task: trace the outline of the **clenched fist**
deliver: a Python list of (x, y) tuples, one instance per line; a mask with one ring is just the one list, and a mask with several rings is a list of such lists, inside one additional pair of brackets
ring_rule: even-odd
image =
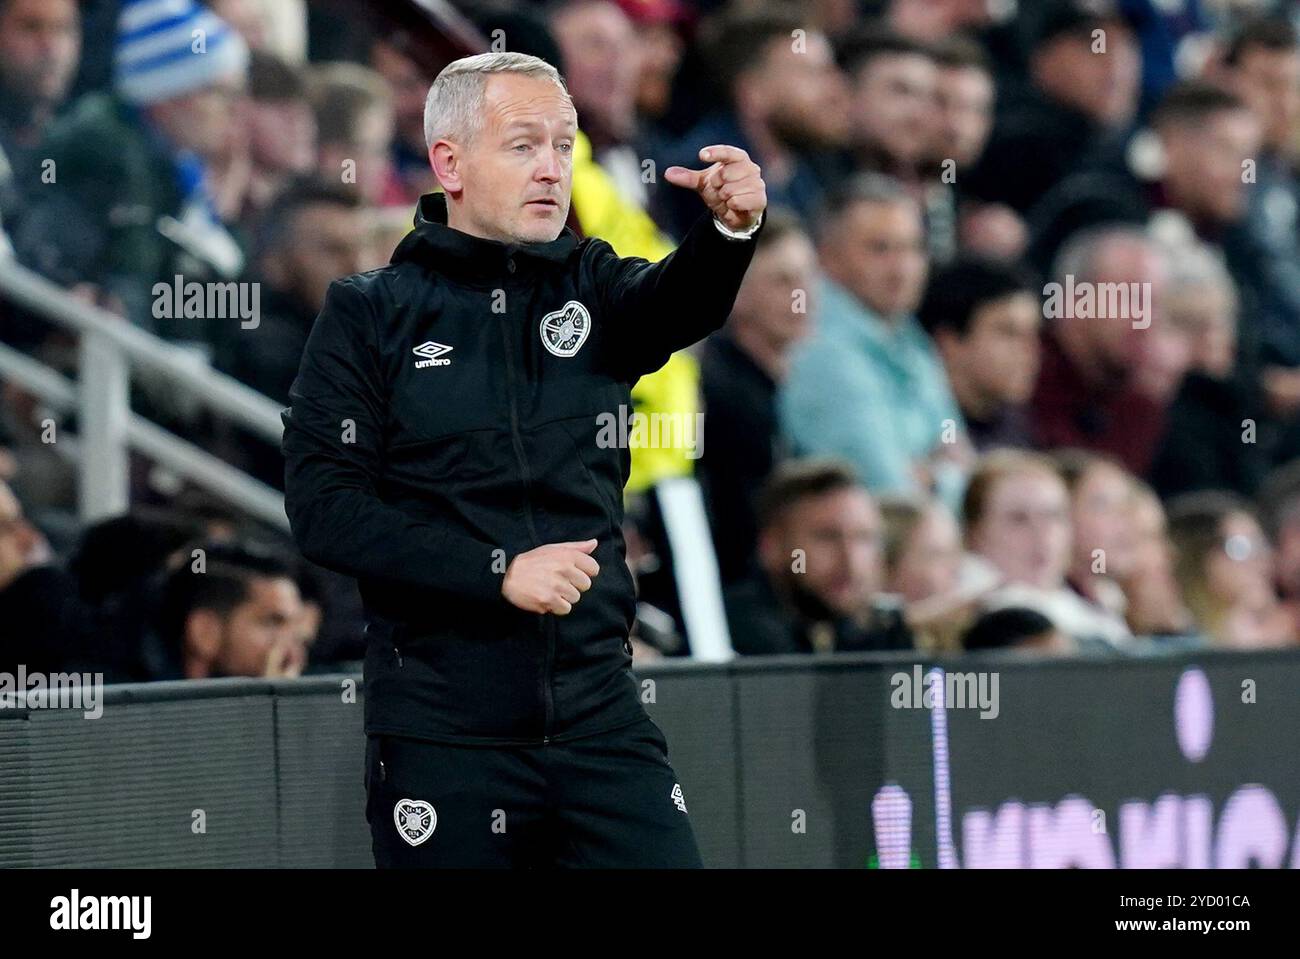
[(589, 555), (596, 548), (597, 540), (548, 544), (518, 555), (509, 563), (502, 586), (502, 594), (513, 605), (527, 612), (567, 615), (591, 585), (600, 568), (596, 560)]
[(701, 160), (713, 164), (700, 172), (679, 166), (671, 166), (664, 171), (664, 177), (671, 184), (696, 191), (705, 204), (723, 225), (732, 230), (745, 231), (757, 223), (767, 205), (766, 188), (761, 176), (761, 169), (743, 149), (727, 145), (714, 145), (703, 148), (699, 155)]

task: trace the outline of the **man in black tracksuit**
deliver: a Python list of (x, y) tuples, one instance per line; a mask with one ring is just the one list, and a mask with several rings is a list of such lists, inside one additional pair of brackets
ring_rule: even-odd
[[(720, 145), (701, 152), (708, 169), (664, 171), (669, 183), (698, 191), (706, 209), (676, 252), (658, 264), (618, 257), (607, 243), (565, 230), (576, 117), (558, 75), (541, 61), (513, 53), (458, 60), (442, 73), (430, 93), (430, 160), (445, 192), (422, 198), (413, 232), (398, 246), (388, 267), (333, 282), (309, 338), (285, 414), (286, 508), (296, 540), (309, 560), (358, 578), (366, 609), (368, 648), (365, 664), (368, 816), (378, 866), (489, 866), (493, 865), (698, 866), (701, 862), (663, 735), (643, 710), (630, 666), (635, 597), (620, 526), (630, 452), (599, 440), (603, 415), (631, 409), (630, 386), (681, 349), (723, 324), (740, 285), (766, 201), (759, 170), (742, 151)], [(469, 96), (481, 120), (473, 131), (439, 129), (448, 102)]]

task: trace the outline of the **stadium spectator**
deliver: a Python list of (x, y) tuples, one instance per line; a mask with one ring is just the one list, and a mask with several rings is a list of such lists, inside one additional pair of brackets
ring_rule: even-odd
[(1272, 471), (1265, 479), (1258, 492), (1259, 516), (1266, 533), (1276, 549), (1276, 581), (1279, 595), (1300, 632), (1300, 459), (1292, 461)]
[[(681, 141), (666, 150), (657, 169), (676, 164), (695, 168), (701, 148), (718, 143), (734, 144), (745, 150), (762, 168), (771, 205), (791, 208), (807, 219), (817, 213), (830, 175), (824, 158), (827, 152), (845, 145), (848, 134), (848, 90), (826, 37), (793, 12), (762, 11), (729, 13), (712, 23), (711, 30), (702, 32), (701, 41), (727, 99), (727, 105), (704, 117)], [(697, 217), (696, 207), (682, 201), (680, 192), (665, 184), (658, 189), (656, 219), (677, 236), (682, 236)]]
[(1262, 126), (1262, 146), (1258, 152), (1245, 155), (1249, 168), (1240, 169), (1240, 177), (1247, 180), (1245, 216), (1234, 226), (1227, 241), (1230, 249), (1241, 247), (1233, 262), (1235, 272), (1249, 271), (1245, 281), (1258, 302), (1246, 304), (1256, 312), (1261, 341), (1259, 359), (1270, 367), (1263, 376), (1281, 411), (1290, 414), (1300, 408), (1300, 266), (1300, 242), (1297, 232), (1300, 191), (1295, 175), (1300, 145), (1300, 39), (1295, 24), (1283, 15), (1247, 21), (1228, 41), (1221, 66), (1209, 74), (1238, 96)]
[(649, 191), (643, 175), (643, 158), (648, 154), (643, 144), (636, 104), (641, 57), (634, 25), (618, 4), (610, 0), (563, 0), (550, 15), (550, 25), (562, 54), (566, 84), (581, 119), (582, 129), (589, 139), (595, 161), (608, 173), (626, 201), (645, 210), (649, 202)]
[(673, 84), (686, 49), (683, 31), (694, 17), (690, 7), (680, 0), (618, 0), (619, 6), (633, 22), (640, 58), (636, 94), (637, 111), (651, 123), (664, 117), (669, 111)]
[(1123, 646), (1131, 637), (1126, 625), (1109, 611), (1093, 603), (1068, 586), (1067, 577), (1072, 564), (1074, 544), (1069, 491), (1052, 460), (1037, 453), (1003, 450), (986, 453), (978, 462), (964, 494), (963, 513), (966, 546), (974, 555), (975, 569), (991, 567), (1003, 583), (982, 601), (987, 610), (1018, 606), (1042, 612), (1060, 630), (1074, 639)]
[(851, 82), (852, 143), (857, 169), (886, 173), (899, 179), (919, 202), (923, 202), (927, 185), (924, 167), (941, 132), (938, 120), (938, 68), (932, 51), (922, 44), (869, 26), (848, 38), (839, 50), (839, 58)]
[(1036, 384), (1040, 363), (1041, 303), (1031, 279), (1022, 270), (990, 261), (967, 257), (935, 272), (931, 277), (917, 318), (934, 342), (976, 451), (997, 447), (1025, 447), (1031, 445), (1026, 406)]
[(986, 147), (992, 130), (996, 89), (992, 64), (983, 49), (974, 41), (957, 36), (934, 49), (937, 103), (936, 137), (928, 164), (932, 173), (929, 189), (928, 220), (930, 247), (939, 263), (946, 263), (954, 257), (958, 248), (997, 259), (1017, 260), (1028, 243), (1027, 227), (1020, 216), (1006, 204), (982, 201), (965, 190), (965, 176), (975, 168)]
[(241, 219), (250, 220), (267, 207), (292, 179), (310, 174), (317, 166), (316, 121), (307, 92), (305, 77), (301, 70), (282, 61), (271, 54), (254, 51), (250, 56), (249, 77), (249, 181)]
[(920, 211), (898, 182), (875, 173), (859, 175), (831, 196), (821, 219), (818, 249), (825, 278), (821, 287), (817, 328), (795, 352), (790, 374), (778, 398), (782, 428), (799, 455), (835, 455), (849, 460), (872, 493), (927, 491), (951, 469), (959, 469), (962, 442), (959, 413), (935, 348), (913, 315), (924, 289), (928, 269)]
[(1167, 382), (1169, 376), (1145, 378), (1144, 367), (1164, 364), (1154, 333), (1164, 331), (1166, 322), (1160, 311), (1168, 268), (1166, 255), (1142, 233), (1131, 227), (1111, 226), (1085, 231), (1072, 239), (1059, 256), (1044, 308), (1048, 315), (1043, 338), (1042, 367), (1031, 404), (1031, 430), (1039, 448), (1078, 447), (1114, 454), (1133, 474), (1145, 475), (1164, 429), (1164, 410), (1170, 397), (1149, 393), (1151, 381)]
[(1168, 504), (1169, 533), (1175, 549), (1175, 571), (1184, 596), (1201, 632), (1215, 645), (1238, 649), (1270, 648), (1293, 645), (1296, 641), (1295, 623), (1280, 602), (1274, 589), (1274, 562), (1272, 548), (1245, 500), (1217, 490), (1184, 494)]
[(424, 126), (425, 99), (433, 80), (444, 64), (433, 63), (409, 46), (409, 38), (403, 34), (397, 33), (377, 38), (371, 48), (370, 64), (386, 83), (391, 95), (388, 107), (393, 128), (390, 134), (391, 167), (408, 205), (422, 195), (436, 190), (438, 185), (429, 168)]
[[(53, 162), (58, 178), (42, 186), (24, 217), (23, 231), (14, 239), (20, 255), (64, 286), (91, 282), (120, 301), (132, 323), (155, 327), (150, 301), (153, 284), (183, 273), (186, 280), (233, 279), (243, 268), (243, 252), (217, 213), (208, 170), (236, 134), (249, 54), (243, 40), (217, 17), (188, 0), (176, 8), (163, 8), (144, 0), (127, 0), (122, 7), (115, 58), (115, 93), (87, 95), (53, 126), (43, 150)], [(177, 340), (205, 340), (208, 332), (203, 318), (173, 318), (155, 323), (158, 335)], [(203, 50), (192, 47), (194, 30), (202, 31)]]
[(178, 565), (166, 576), (157, 616), (157, 633), (151, 636), (144, 653), (153, 679), (197, 679), (221, 676), (290, 677), (301, 674), (306, 658), (304, 625), (311, 614), (303, 604), (292, 563), (274, 553), (248, 544), (208, 542), (186, 551)]
[(740, 654), (822, 653), (841, 651), (911, 648), (911, 638), (898, 610), (880, 604), (883, 581), (880, 514), (873, 500), (846, 464), (819, 459), (783, 463), (772, 475), (759, 503), (761, 574), (726, 591), (726, 606), (733, 646)]
[(1054, 458), (1070, 494), (1073, 555), (1066, 581), (1071, 588), (1089, 602), (1121, 618), (1125, 617), (1126, 600), (1119, 582), (1130, 575), (1135, 558), (1136, 544), (1131, 514), (1133, 479), (1114, 459), (1085, 451), (1068, 449), (1057, 452)]
[(217, 366), (284, 406), (288, 404), (288, 388), (297, 372), (303, 346), (317, 314), (323, 306), (326, 289), (332, 280), (365, 270), (373, 257), (367, 242), (367, 229), (360, 197), (342, 187), (302, 180), (282, 192), (259, 220), (255, 234), (253, 273), (260, 285), (260, 310), (258, 326), (246, 330), (235, 324), (221, 342)]
[(1032, 211), (1030, 258), (1041, 270), (1047, 267), (1068, 238), (1081, 230), (1106, 224), (1127, 223), (1150, 228), (1166, 243), (1186, 243), (1194, 237), (1222, 246), (1239, 289), (1260, 302), (1265, 281), (1253, 259), (1258, 256), (1245, 231), (1229, 229), (1245, 216), (1247, 200), (1246, 163), (1258, 155), (1261, 124), (1236, 95), (1198, 80), (1172, 87), (1152, 115), (1149, 130), (1140, 132), (1126, 151), (1111, 158), (1103, 158), (1059, 182)]
[(949, 509), (936, 499), (905, 496), (884, 496), (878, 501), (883, 523), (886, 590), (902, 603), (904, 619), (913, 634), (916, 647), (928, 651), (959, 651), (959, 633), (969, 625), (983, 590), (966, 588), (961, 581), (963, 554), (960, 528)]
[(371, 206), (407, 206), (414, 198), (394, 167), (394, 98), (382, 76), (358, 64), (339, 62), (319, 66), (312, 71), (309, 86), (317, 127), (319, 176), (325, 182), (353, 189)]
[(1202, 243), (1179, 249), (1170, 259), (1170, 273), (1163, 311), (1170, 328), (1183, 338), (1189, 350), (1189, 366), (1167, 416), (1165, 431), (1147, 478), (1163, 498), (1201, 489), (1224, 489), (1251, 496), (1268, 470), (1272, 431), (1259, 386), (1241, 374), (1237, 356), (1238, 298), (1231, 277), (1217, 252)]
[(776, 401), (777, 387), (787, 376), (792, 349), (808, 332), (816, 305), (810, 301), (816, 280), (816, 252), (810, 239), (792, 213), (771, 209), (726, 327), (705, 342), (701, 370), (707, 441), (703, 445), (698, 471), (709, 509), (720, 574), (725, 584), (752, 573), (757, 534), (756, 499), (773, 468), (785, 454), (777, 420)]
[[(309, 332), (324, 303), (326, 289), (331, 281), (373, 267), (364, 208), (358, 195), (342, 187), (311, 181), (299, 181), (280, 194), (259, 220), (254, 235), (254, 261), (248, 282), (259, 284), (259, 324), (246, 330), (241, 324), (230, 324), (215, 343), (215, 366), (285, 407), (289, 404), (289, 389), (296, 375)], [(226, 457), (275, 489), (284, 488), (283, 458), (277, 446), (233, 425), (223, 441)]]
[(40, 172), (38, 149), (52, 120), (67, 98), (79, 64), (81, 45), (79, 8), (75, 0), (0, 0), (0, 230), (12, 227), (21, 210), (24, 195), (38, 189)]
[(1042, 5), (1026, 16), (1033, 35), (1026, 74), (1008, 87), (1001, 103), (992, 138), (980, 164), (967, 183), (974, 194), (986, 200), (1004, 203), (1023, 215), (1049, 190), (1072, 172), (1086, 167), (1093, 155), (1115, 148), (1128, 134), (1138, 103), (1141, 63), (1137, 44), (1129, 26), (1114, 10), (1098, 13), (1079, 0), (1043, 0)]
[(1126, 619), (1134, 635), (1153, 637), (1183, 636), (1194, 632), (1195, 625), (1182, 599), (1173, 569), (1173, 548), (1168, 536), (1164, 507), (1156, 493), (1142, 481), (1134, 480), (1127, 513), (1133, 536), (1133, 557), (1127, 573), (1116, 577), (1126, 598)]

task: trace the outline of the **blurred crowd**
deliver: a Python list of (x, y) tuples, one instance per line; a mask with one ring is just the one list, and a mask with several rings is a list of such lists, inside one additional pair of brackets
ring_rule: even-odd
[[(579, 113), (570, 228), (607, 239), (621, 255), (662, 259), (701, 212), (696, 197), (660, 181), (669, 164), (700, 168), (699, 149), (714, 142), (740, 145), (761, 165), (771, 203), (751, 268), (725, 328), (635, 386), (636, 410), (705, 418), (699, 451), (633, 448), (625, 536), (641, 594), (634, 646), (638, 662), (690, 652), (659, 488), (692, 475), (702, 488), (733, 645), (740, 654), (1022, 648), (1046, 653), (1143, 653), (1201, 645), (1252, 650), (1300, 645), (1300, 3), (1277, 0), (616, 0), (463, 0), (435, 13), (410, 0), (340, 4), (321, 0), (0, 0), (0, 252), (284, 405), (307, 337), (331, 279), (384, 265), (432, 181), (422, 127), (426, 90), (447, 61), (490, 49), (535, 53), (560, 67)], [(111, 680), (294, 675), (356, 661), (364, 648), (356, 584), (296, 557), (290, 541), (144, 459), (133, 459), (131, 513), (87, 527), (77, 521), (76, 420), (0, 376), (0, 668), (102, 669)], [(135, 409), (275, 488), (284, 485), (278, 449), (144, 372), (131, 385)], [(77, 340), (35, 315), (0, 300), (0, 341), (75, 376)], [(168, 307), (175, 279), (258, 285), (260, 322)]]

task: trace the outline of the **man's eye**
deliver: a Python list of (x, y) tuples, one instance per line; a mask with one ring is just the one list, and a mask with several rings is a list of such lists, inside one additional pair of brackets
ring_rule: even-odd
[(525, 143), (521, 143), (513, 146), (512, 149), (516, 151), (525, 151), (530, 148), (529, 144)]
[(571, 153), (574, 144), (568, 142), (564, 142), (559, 145), (560, 151), (564, 153)]

